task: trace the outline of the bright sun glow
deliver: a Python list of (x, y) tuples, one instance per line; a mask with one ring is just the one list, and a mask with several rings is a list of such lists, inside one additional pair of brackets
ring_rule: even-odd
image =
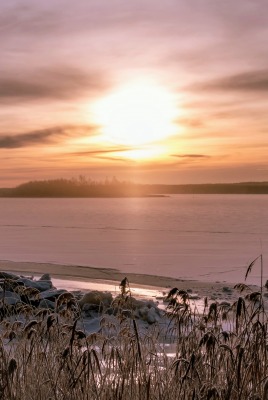
[(134, 160), (142, 160), (146, 159), (149, 160), (151, 159), (158, 158), (162, 155), (163, 149), (162, 149), (158, 146), (159, 147), (153, 146), (149, 147), (148, 147), (140, 149), (134, 149), (122, 151), (118, 156), (123, 156), (129, 159)]
[(93, 109), (93, 113), (95, 121), (101, 128), (103, 140), (114, 143), (135, 146), (151, 143), (165, 138), (176, 133), (177, 128), (174, 122), (178, 116), (178, 111), (176, 108), (176, 101), (175, 96), (160, 86), (147, 81), (139, 81), (130, 84), (119, 89), (113, 93), (97, 102)]

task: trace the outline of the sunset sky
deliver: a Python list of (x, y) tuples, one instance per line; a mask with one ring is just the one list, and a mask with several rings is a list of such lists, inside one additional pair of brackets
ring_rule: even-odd
[(47, 0), (43, 2), (35, 0), (0, 0), (0, 187), (9, 187), (33, 179), (70, 178), (82, 175), (98, 180), (107, 177), (138, 182), (185, 183), (255, 181), (268, 181), (268, 2), (255, 0), (186, 0)]

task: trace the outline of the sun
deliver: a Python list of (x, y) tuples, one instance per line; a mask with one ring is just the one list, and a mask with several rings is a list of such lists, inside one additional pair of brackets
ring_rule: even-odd
[(94, 106), (92, 111), (94, 122), (100, 127), (102, 140), (118, 144), (133, 146), (138, 146), (155, 142), (166, 138), (176, 133), (177, 129), (175, 121), (178, 117), (178, 111), (176, 105), (176, 96), (161, 86), (149, 81), (136, 81), (117, 89), (112, 93), (98, 101)]

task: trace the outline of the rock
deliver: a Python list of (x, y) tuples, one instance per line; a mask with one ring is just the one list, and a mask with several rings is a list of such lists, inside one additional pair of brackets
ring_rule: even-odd
[(223, 292), (228, 293), (232, 293), (233, 292), (231, 288), (227, 286), (224, 286), (222, 289)]
[(159, 317), (156, 312), (155, 308), (150, 308), (147, 315), (147, 322), (150, 324), (154, 324), (152, 323), (158, 322), (156, 321), (160, 318)]
[(61, 294), (66, 293), (67, 293), (67, 290), (63, 289), (52, 289), (44, 291), (39, 295), (40, 300), (41, 299), (45, 299), (48, 300), (48, 299), (52, 301), (57, 299)]
[(119, 310), (126, 316), (130, 315), (131, 317), (151, 324), (160, 318), (160, 309), (158, 309), (157, 304), (152, 300), (138, 300), (131, 296), (122, 301), (122, 296), (117, 296), (114, 301), (113, 304), (114, 311)]
[(52, 282), (48, 280), (49, 281), (43, 281), (45, 280), (39, 281), (35, 281), (31, 279), (25, 278), (21, 278), (17, 281), (20, 283), (21, 281), (26, 287), (30, 287), (38, 289), (41, 292), (48, 290), (52, 288)]
[(19, 286), (23, 286), (22, 282), (20, 285), (19, 281), (11, 279), (1, 279), (0, 282), (0, 291), (2, 291), (5, 287), (5, 290), (13, 291)]
[(42, 275), (39, 279), (39, 281), (51, 281), (51, 277), (50, 274), (46, 273)]
[(21, 300), (15, 299), (17, 298), (9, 297), (5, 297), (4, 301), (3, 299), (4, 303), (4, 304), (8, 305), (13, 306), (19, 303), (21, 303)]
[(99, 305), (87, 303), (85, 303), (82, 308), (82, 311), (88, 312), (89, 311), (98, 311), (99, 307)]
[(73, 290), (69, 292), (78, 300), (82, 298), (84, 294), (84, 292), (80, 290)]
[(55, 303), (50, 300), (46, 299), (42, 299), (39, 304), (39, 308), (43, 308), (53, 310), (55, 309)]
[(89, 319), (96, 318), (98, 315), (99, 314), (92, 311), (82, 311), (81, 313), (81, 317), (84, 321), (84, 319)]
[(91, 305), (89, 303), (85, 303), (84, 305), (83, 303), (82, 310), (82, 311), (86, 311), (84, 312), (90, 311)]
[(13, 297), (19, 299), (20, 299), (20, 296), (16, 293), (9, 291), (6, 290), (5, 292), (3, 291), (4, 292), (0, 292), (0, 299), (4, 298), (5, 297)]
[(78, 329), (82, 329), (85, 333), (87, 335), (91, 334), (92, 333), (96, 333), (100, 331), (101, 329), (101, 325), (100, 323), (102, 318), (101, 317), (98, 317), (94, 318), (84, 319), (82, 323), (80, 321), (77, 323), (77, 327)]
[(142, 306), (144, 307), (140, 307), (139, 310), (139, 314), (142, 319), (146, 320), (149, 312), (149, 308), (146, 306)]
[(83, 296), (78, 302), (81, 308), (87, 303), (95, 305), (102, 305), (108, 307), (111, 305), (113, 299), (112, 298), (112, 294), (109, 292), (92, 291), (90, 292), (86, 292)]
[(111, 307), (107, 309), (106, 308), (105, 313), (108, 315), (115, 315), (115, 310)]
[(143, 302), (148, 308), (155, 307), (156, 303), (152, 300), (145, 300), (147, 301), (143, 301)]
[(127, 318), (132, 318), (133, 314), (133, 312), (131, 310), (127, 309), (126, 310), (122, 310), (122, 315)]
[(5, 294), (4, 292), (0, 292), (0, 298), (5, 304), (12, 305), (16, 305), (16, 304), (21, 302), (21, 300), (20, 296), (16, 293), (8, 291), (5, 291)]
[(16, 275), (12, 273), (1, 271), (0, 272), (0, 278), (5, 279), (11, 279), (16, 280), (20, 279), (20, 276)]
[(121, 294), (114, 299), (113, 304), (114, 307), (122, 307), (126, 309), (130, 309), (134, 310), (138, 308), (142, 307), (146, 305), (145, 301), (139, 300), (138, 300), (132, 296), (127, 297), (127, 298), (124, 299), (123, 300)]

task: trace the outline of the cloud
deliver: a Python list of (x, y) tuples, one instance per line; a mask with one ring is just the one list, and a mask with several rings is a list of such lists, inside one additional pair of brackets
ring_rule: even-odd
[(51, 138), (56, 136), (63, 135), (65, 131), (60, 128), (53, 128), (51, 129), (46, 129), (33, 132), (15, 135), (9, 135), (0, 137), (0, 148), (9, 149), (25, 147), (35, 145), (37, 145), (51, 141)]
[[(1, 30), (7, 34), (18, 33), (25, 35), (30, 34), (39, 35), (43, 34), (48, 35), (53, 35), (56, 33), (73, 33), (79, 31), (85, 30), (89, 32), (93, 30), (104, 29), (118, 28), (141, 25), (142, 29), (148, 31), (151, 26), (157, 31), (161, 31), (175, 29), (181, 33), (185, 30), (186, 18), (180, 20), (180, 24), (176, 23), (179, 15), (190, 15), (195, 24), (199, 23), (204, 24), (200, 19), (198, 13), (193, 13), (193, 8), (187, 3), (179, 2), (175, 5), (173, 0), (167, 0), (164, 5), (161, 1), (150, 0), (145, 3), (141, 0), (134, 2), (126, 2), (123, 0), (117, 0), (113, 2), (93, 1), (84, 2), (82, 1), (74, 2), (70, 0), (64, 0), (41, 2), (37, 2), (34, 0), (27, 0), (23, 2), (16, 1), (14, 5), (3, 4), (0, 16)], [(194, 3), (196, 9), (199, 6)]]
[(53, 69), (40, 69), (35, 72), (29, 73), (17, 73), (16, 75), (2, 72), (0, 79), (0, 101), (9, 101), (13, 103), (14, 101), (49, 100), (66, 100), (73, 99), (78, 97), (94, 95), (106, 89), (109, 85), (107, 81), (101, 73), (93, 71), (87, 74), (83, 71), (69, 66), (63, 65), (60, 67), (58, 66)]
[(105, 149), (99, 149), (84, 151), (79, 151), (66, 154), (66, 156), (84, 157), (88, 157), (96, 159), (111, 161), (128, 163), (130, 165), (134, 165), (136, 161), (130, 159), (126, 157), (120, 157), (116, 154), (121, 153), (123, 153), (127, 151), (138, 150), (139, 148), (128, 147), (123, 145), (120, 147), (116, 147)]
[(132, 159), (131, 162), (129, 159), (120, 157), (102, 156), (96, 156), (95, 158), (103, 160), (112, 161), (119, 162), (117, 161), (127, 163), (129, 165), (135, 163)]
[(105, 149), (101, 149), (84, 151), (80, 151), (76, 152), (68, 153), (68, 155), (75, 156), (95, 156), (103, 155), (107, 154), (112, 153), (124, 152), (129, 150), (133, 150), (133, 147), (126, 147), (122, 146), (122, 147), (113, 148)]
[(46, 4), (33, 0), (31, 4), (16, 4), (12, 7), (2, 7), (0, 18), (1, 33), (6, 35), (19, 34), (25, 36), (35, 35), (52, 36), (56, 34), (71, 34), (83, 31), (90, 32), (99, 28), (108, 28), (123, 24), (124, 25), (132, 24), (141, 18), (144, 12), (140, 13), (138, 8), (134, 16), (135, 6), (127, 4), (124, 1), (116, 3), (121, 3), (119, 8), (109, 3), (102, 5), (98, 2), (78, 2), (75, 4), (70, 0), (59, 1), (56, 3), (52, 1), (47, 1)]
[(10, 35), (13, 33), (18, 34), (24, 34), (31, 33), (36, 35), (38, 33), (55, 31), (58, 26), (56, 22), (57, 16), (41, 7), (36, 7), (34, 3), (33, 5), (27, 4), (22, 5), (14, 3), (13, 7), (7, 6), (6, 8), (4, 4), (2, 5), (0, 18), (1, 34)]
[(254, 92), (265, 93), (268, 91), (268, 70), (256, 70), (254, 71), (244, 72), (237, 74), (227, 76), (217, 79), (201, 84), (196, 84), (191, 87), (194, 89), (222, 91)]
[(60, 141), (63, 137), (72, 135), (78, 133), (85, 132), (93, 134), (95, 127), (91, 126), (80, 126), (70, 127), (67, 126), (63, 127), (55, 127), (39, 130), (19, 134), (11, 135), (0, 135), (0, 149), (10, 149), (26, 147), (35, 146), (47, 143), (56, 143)]
[(204, 158), (210, 158), (210, 156), (209, 155), (197, 154), (173, 154), (170, 156), (181, 158), (199, 159)]

